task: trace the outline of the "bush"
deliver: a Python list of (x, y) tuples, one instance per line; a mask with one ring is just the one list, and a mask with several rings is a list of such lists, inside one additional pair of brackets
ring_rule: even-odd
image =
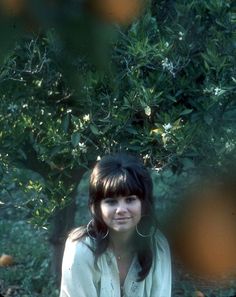
[(49, 245), (47, 241), (47, 234), (46, 230), (35, 229), (30, 225), (24, 221), (8, 220), (3, 220), (0, 222), (1, 244), (1, 248), (0, 253), (12, 255), (14, 259), (14, 265), (7, 267), (0, 267), (0, 279), (2, 284), (1, 292), (4, 296), (6, 292), (15, 291), (22, 297), (53, 296), (57, 297), (59, 293), (54, 283), (53, 278), (50, 274), (50, 258), (51, 254)]

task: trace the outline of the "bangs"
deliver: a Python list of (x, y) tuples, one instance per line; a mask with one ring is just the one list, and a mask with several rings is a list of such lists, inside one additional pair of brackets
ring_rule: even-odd
[(120, 172), (111, 176), (111, 175), (97, 182), (97, 193), (99, 196), (99, 200), (109, 197), (127, 196), (134, 195), (138, 196), (140, 199), (143, 197), (144, 193), (143, 187), (139, 180), (129, 173), (130, 172), (124, 171), (126, 172)]

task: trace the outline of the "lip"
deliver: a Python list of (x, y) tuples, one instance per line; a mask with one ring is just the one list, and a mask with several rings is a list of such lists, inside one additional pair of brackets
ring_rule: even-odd
[(119, 218), (113, 219), (116, 221), (121, 221), (131, 219), (131, 217), (121, 217), (123, 218)]

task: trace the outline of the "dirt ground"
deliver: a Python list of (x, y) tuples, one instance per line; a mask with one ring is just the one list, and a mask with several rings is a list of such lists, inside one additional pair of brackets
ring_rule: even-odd
[[(202, 297), (236, 297), (236, 278), (232, 277), (227, 279), (227, 281), (222, 281), (222, 283), (213, 280), (209, 281), (209, 279), (204, 279), (199, 276), (194, 275), (186, 271), (181, 263), (174, 261), (172, 266), (173, 272), (173, 282), (172, 297)], [(201, 292), (204, 295), (197, 295), (195, 291)]]

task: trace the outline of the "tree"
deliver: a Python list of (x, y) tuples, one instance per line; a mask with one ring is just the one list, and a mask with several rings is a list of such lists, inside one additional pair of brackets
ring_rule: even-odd
[[(229, 1), (163, 1), (153, 1), (142, 17), (127, 28), (111, 27), (96, 22), (99, 26), (94, 26), (95, 19), (87, 21), (87, 29), (94, 38), (88, 39), (83, 28), (84, 20), (71, 12), (62, 21), (62, 25), (53, 30), (49, 28), (35, 39), (28, 38), (20, 42), (12, 54), (5, 62), (1, 71), (0, 123), (1, 157), (8, 166), (26, 168), (38, 173), (43, 179), (39, 186), (36, 180), (23, 184), (18, 176), (18, 186), (24, 186), (26, 191), (31, 187), (42, 193), (44, 198), (33, 205), (33, 217), (44, 223), (54, 214), (54, 229), (51, 239), (61, 259), (65, 234), (73, 226), (75, 195), (77, 186), (84, 172), (89, 169), (100, 155), (119, 150), (126, 150), (141, 155), (148, 166), (155, 169), (168, 168), (177, 173), (190, 163), (194, 166), (206, 166), (214, 169), (231, 162), (235, 146), (235, 130), (234, 117), (236, 112), (235, 99), (235, 52), (234, 39), (235, 21), (234, 4)], [(96, 43), (96, 55), (91, 53)], [(75, 28), (80, 28), (78, 36)]]

